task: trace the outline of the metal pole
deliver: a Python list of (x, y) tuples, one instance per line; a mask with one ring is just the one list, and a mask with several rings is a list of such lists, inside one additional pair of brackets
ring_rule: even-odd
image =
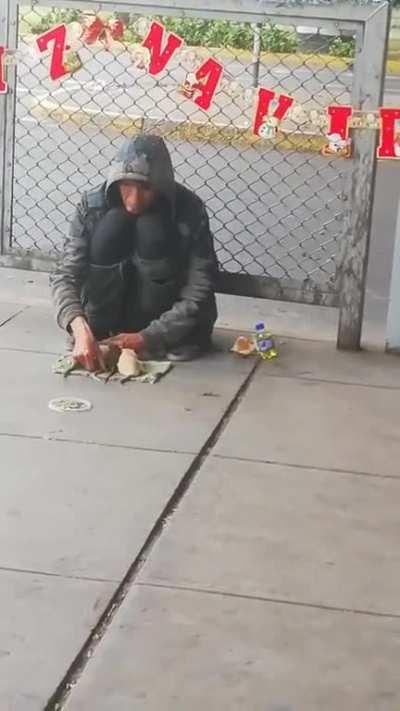
[[(0, 255), (4, 253), (4, 236), (4, 195), (3, 188), (5, 171), (6, 121), (6, 95), (1, 95), (0, 98)], [(0, 0), (0, 44), (7, 47), (8, 10), (8, 0)]]
[(400, 204), (399, 202), (395, 236), (395, 242), (392, 271), (388, 312), (386, 330), (386, 350), (389, 352), (396, 352), (400, 353)]
[(253, 80), (252, 87), (257, 88), (259, 84), (260, 67), (261, 55), (261, 36), (262, 24), (258, 23), (253, 26), (254, 35), (253, 44)]
[[(342, 244), (343, 252), (339, 270), (340, 288), (340, 311), (337, 344), (339, 349), (360, 350), (361, 336), (372, 217), (372, 211), (375, 188), (377, 132), (364, 129), (355, 129), (352, 134), (353, 142), (353, 152), (352, 167), (349, 190), (349, 199)], [(354, 108), (364, 111), (375, 110), (380, 106), (382, 101), (388, 38), (390, 23), (390, 9), (388, 3), (382, 3), (366, 21), (360, 49), (356, 58), (352, 101)]]
[[(4, 254), (11, 245), (12, 214), (13, 161), (14, 151), (15, 112), (16, 88), (16, 66), (8, 65), (6, 75), (8, 86), (8, 93), (0, 96), (0, 254)], [(17, 30), (18, 8), (15, 0), (0, 0), (0, 43), (10, 49), (17, 49)]]

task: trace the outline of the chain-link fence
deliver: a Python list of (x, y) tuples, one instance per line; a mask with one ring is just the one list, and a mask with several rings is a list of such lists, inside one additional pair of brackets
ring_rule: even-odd
[[(325, 141), (324, 112), (329, 104), (351, 104), (354, 99), (355, 62), (335, 55), (338, 30), (331, 21), (314, 18), (310, 29), (299, 26), (300, 18), (281, 17), (279, 21), (239, 22), (229, 17), (217, 20), (202, 16), (181, 20), (164, 15), (156, 18), (124, 12), (125, 34), (113, 39), (110, 32), (99, 34), (96, 41), (88, 41), (88, 30), (96, 17), (88, 7), (61, 8), (59, 2), (56, 8), (17, 6), (16, 17), (18, 27), (14, 151), (12, 187), (12, 218), (4, 251), (34, 262), (37, 257), (53, 258), (62, 248), (63, 239), (81, 192), (102, 182), (123, 136), (143, 131), (163, 135), (170, 150), (178, 179), (206, 200), (221, 271), (221, 290), (331, 305), (338, 303), (338, 261), (349, 194), (349, 177), (353, 161), (323, 156), (318, 152)], [(293, 97), (297, 108), (283, 120), (278, 135), (271, 140), (256, 138), (251, 130), (259, 85)], [(154, 18), (187, 40), (159, 75), (150, 75), (141, 43)], [(47, 29), (65, 21), (68, 25), (69, 61), (79, 69), (54, 82), (49, 76), (50, 53), (39, 53), (35, 38)], [(185, 82), (209, 56), (223, 64), (223, 77), (208, 112), (199, 108), (183, 88)], [(348, 20), (341, 42), (356, 32), (357, 23)], [(104, 24), (110, 27), (117, 13), (99, 13)]]
[(399, 102), (395, 97), (392, 103), (390, 94), (393, 87), (393, 85), (398, 78), (400, 73), (400, 3), (396, 0), (392, 4), (393, 7), (391, 15), (391, 25), (389, 41), (389, 48), (386, 75), (386, 92), (389, 88), (389, 95), (384, 102), (392, 105), (397, 106)]

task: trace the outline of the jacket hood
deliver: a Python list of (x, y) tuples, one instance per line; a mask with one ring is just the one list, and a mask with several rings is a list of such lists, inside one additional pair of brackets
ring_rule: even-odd
[(115, 194), (115, 184), (122, 179), (141, 180), (149, 182), (156, 191), (168, 201), (173, 215), (175, 211), (175, 185), (174, 172), (170, 155), (167, 146), (161, 137), (150, 134), (142, 134), (135, 137), (126, 139), (116, 155), (115, 161), (111, 164), (106, 183), (106, 195), (109, 202), (113, 202)]

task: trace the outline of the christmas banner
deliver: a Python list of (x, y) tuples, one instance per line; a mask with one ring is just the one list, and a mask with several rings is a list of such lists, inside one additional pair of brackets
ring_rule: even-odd
[[(317, 109), (305, 109), (295, 98), (262, 86), (257, 89), (254, 111), (251, 119), (252, 133), (262, 141), (270, 141), (278, 137), (283, 119), (299, 122), (307, 122), (323, 130), (326, 136), (326, 143), (321, 150), (322, 155), (349, 158), (352, 152), (350, 128), (379, 129), (380, 135), (377, 156), (381, 159), (400, 159), (400, 108), (378, 107), (376, 112), (362, 113), (347, 105), (330, 105), (322, 112)], [(133, 64), (155, 77), (166, 70), (173, 57), (184, 44), (184, 40), (172, 32), (168, 32), (160, 22), (153, 21), (139, 49), (133, 57)], [(49, 55), (49, 77), (55, 81), (79, 71), (83, 66), (78, 52), (67, 43), (67, 25), (59, 24), (36, 38), (37, 52)], [(191, 101), (206, 112), (210, 110), (217, 92), (221, 89), (221, 82), (224, 72), (223, 64), (210, 56), (193, 71), (188, 73), (179, 90), (182, 101)], [(119, 19), (107, 22), (97, 17), (88, 21), (82, 29), (80, 41), (88, 46), (100, 43), (109, 50), (113, 41), (122, 41), (125, 27)], [(0, 45), (0, 94), (6, 94), (8, 90), (6, 75), (6, 60), (14, 51)]]

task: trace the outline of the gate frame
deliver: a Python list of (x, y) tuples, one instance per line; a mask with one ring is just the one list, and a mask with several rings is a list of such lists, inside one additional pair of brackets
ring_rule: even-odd
[[(160, 0), (150, 4), (145, 0), (127, 1), (63, 0), (31, 0), (31, 6), (56, 7), (67, 9), (127, 12), (140, 15), (166, 15), (251, 22), (255, 24), (269, 22), (300, 25), (320, 24), (336, 33), (342, 29), (352, 30), (356, 36), (356, 53), (352, 91), (352, 105), (355, 110), (376, 111), (382, 103), (391, 14), (391, 4), (385, 0), (377, 6), (367, 5), (359, 6), (344, 2), (331, 5), (276, 6), (273, 2), (258, 0), (225, 0), (227, 7), (221, 9), (215, 8), (215, 0)], [(349, 178), (347, 208), (345, 212), (336, 277), (337, 289), (310, 283), (310, 279), (281, 281), (275, 278), (220, 272), (218, 292), (222, 293), (276, 299), (317, 305), (340, 306), (337, 340), (337, 348), (355, 350), (360, 348), (376, 174), (378, 131), (354, 128), (351, 132), (353, 143), (352, 167)], [(39, 257), (11, 250), (13, 190), (14, 142), (16, 103), (17, 69), (9, 65), (7, 75), (8, 93), (0, 97), (0, 266), (34, 269), (48, 271), (54, 262), (53, 258)], [(0, 0), (0, 44), (17, 49), (19, 0)]]

